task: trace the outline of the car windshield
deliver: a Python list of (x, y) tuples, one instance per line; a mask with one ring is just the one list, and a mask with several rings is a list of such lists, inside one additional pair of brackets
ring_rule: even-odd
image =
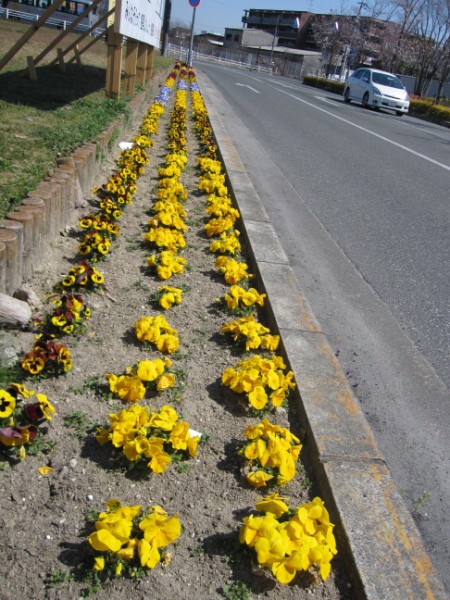
[(372, 72), (372, 79), (373, 83), (390, 87), (398, 89), (404, 89), (402, 82), (398, 78), (393, 75), (382, 73)]

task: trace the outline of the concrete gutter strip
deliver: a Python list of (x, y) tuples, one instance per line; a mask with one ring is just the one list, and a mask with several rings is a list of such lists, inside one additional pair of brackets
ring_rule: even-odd
[(205, 74), (197, 72), (197, 78), (226, 171), (230, 193), (241, 213), (244, 238), (248, 244), (251, 265), (260, 289), (267, 293), (269, 325), (280, 334), (286, 359), (296, 378), (299, 390), (297, 407), (302, 424), (306, 431), (306, 443), (318, 484), (335, 521), (338, 546), (358, 597), (374, 600), (401, 600), (446, 599), (447, 595), (426, 552), (418, 529), (398, 492), (368, 424), (327, 339), (300, 288), (266, 212), (225, 129), (218, 112), (222, 99)]

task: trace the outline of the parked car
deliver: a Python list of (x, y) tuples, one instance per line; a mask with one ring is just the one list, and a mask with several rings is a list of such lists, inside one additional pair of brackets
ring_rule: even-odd
[(363, 107), (383, 108), (395, 111), (398, 116), (401, 116), (409, 111), (410, 99), (408, 93), (400, 79), (391, 73), (366, 67), (357, 68), (347, 79), (344, 88), (344, 96), (345, 102), (349, 103), (353, 100), (361, 103)]

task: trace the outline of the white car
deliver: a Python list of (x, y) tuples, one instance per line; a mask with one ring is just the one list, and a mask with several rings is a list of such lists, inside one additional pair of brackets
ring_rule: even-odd
[(344, 98), (347, 103), (353, 100), (361, 103), (363, 107), (383, 108), (395, 111), (398, 116), (401, 116), (409, 111), (410, 99), (408, 93), (400, 79), (393, 74), (383, 71), (365, 67), (362, 67), (355, 70), (346, 80), (344, 90)]

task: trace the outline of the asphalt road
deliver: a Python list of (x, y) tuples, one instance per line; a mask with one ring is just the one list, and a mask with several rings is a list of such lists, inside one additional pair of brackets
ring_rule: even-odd
[(198, 62), (193, 67), (207, 75), (224, 100), (218, 111), (262, 200), (302, 288), (348, 376), (404, 500), (414, 516), (436, 568), (450, 593), (450, 397), (449, 341), (450, 203), (450, 129), (386, 112), (367, 111), (356, 105), (346, 105), (340, 96), (302, 85), (297, 81)]

